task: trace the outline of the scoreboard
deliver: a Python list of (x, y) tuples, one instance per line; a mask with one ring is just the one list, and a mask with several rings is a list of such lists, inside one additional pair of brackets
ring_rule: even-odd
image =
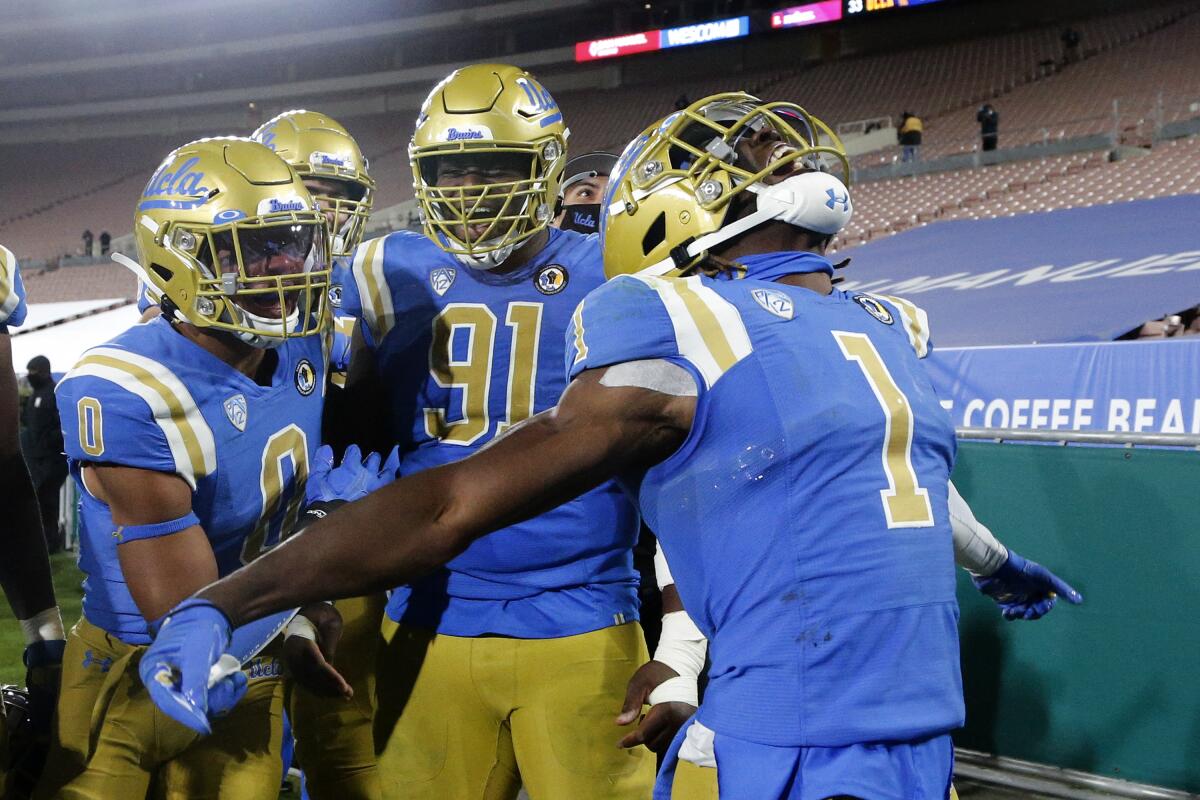
[(838, 21), (844, 18), (872, 16), (874, 12), (886, 11), (944, 1), (942, 0), (821, 0), (802, 5), (779, 9), (771, 13), (770, 26), (775, 29), (806, 26)]
[(937, 2), (942, 2), (942, 0), (843, 0), (845, 16), (849, 16), (873, 12), (884, 11), (899, 8), (917, 6)]

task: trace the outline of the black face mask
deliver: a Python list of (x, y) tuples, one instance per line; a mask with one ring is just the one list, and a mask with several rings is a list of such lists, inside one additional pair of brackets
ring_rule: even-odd
[(564, 216), (559, 229), (576, 231), (585, 234), (597, 233), (599, 226), (601, 204), (595, 204), (582, 204), (563, 206)]
[(29, 382), (32, 387), (39, 390), (48, 387), (53, 386), (53, 380), (51, 376), (33, 372), (27, 374)]

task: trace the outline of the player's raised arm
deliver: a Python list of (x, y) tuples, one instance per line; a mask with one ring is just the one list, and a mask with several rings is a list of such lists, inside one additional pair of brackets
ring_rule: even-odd
[(322, 599), (347, 597), (408, 582), (447, 562), (476, 539), (492, 531), (540, 514), (625, 471), (643, 470), (672, 454), (687, 437), (695, 405), (695, 397), (672, 395), (634, 386), (608, 386), (601, 382), (604, 370), (589, 370), (573, 381), (556, 408), (538, 415), (491, 446), (464, 460), (409, 476), (331, 514), (246, 567), (213, 584), (173, 610), (142, 664), (143, 677), (161, 707), (190, 707), (197, 731), (206, 728), (206, 684), (209, 668), (226, 645), (230, 628), (268, 614)]

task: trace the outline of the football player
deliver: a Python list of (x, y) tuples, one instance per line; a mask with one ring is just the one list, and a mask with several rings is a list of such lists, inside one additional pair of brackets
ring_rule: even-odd
[[(621, 753), (613, 745), (612, 719), (620, 707), (625, 681), (642, 662), (645, 646), (637, 620), (637, 578), (630, 554), (637, 528), (636, 512), (611, 482), (562, 507), (482, 541), (436, 573), (394, 590), (389, 601), (377, 681), (376, 744), (385, 797), (438, 798), (515, 797), (522, 783), (533, 796), (585, 798), (645, 797), (654, 778), (650, 753)], [(597, 241), (549, 227), (566, 161), (567, 130), (554, 98), (532, 75), (514, 66), (486, 64), (459, 69), (435, 87), (421, 109), (410, 147), (415, 192), (424, 220), (424, 233), (400, 231), (361, 245), (342, 291), (342, 310), (362, 319), (363, 337), (378, 374), (390, 416), (378, 426), (401, 444), (403, 475), (461, 459), (530, 416), (551, 406), (564, 387), (562, 333), (582, 296), (605, 280)]]
[[(924, 317), (911, 305), (832, 288), (833, 265), (821, 253), (851, 214), (848, 189), (822, 166), (847, 167), (831, 130), (791, 103), (765, 103), (741, 93), (708, 97), (652, 126), (627, 147), (605, 198), (605, 271), (616, 278), (588, 295), (572, 317), (565, 363), (573, 380), (557, 404), (469, 458), (405, 478), (313, 525), (306, 533), (175, 608), (142, 669), (158, 703), (203, 728), (206, 673), (232, 625), (317, 597), (343, 595), (430, 573), (497, 528), (531, 517), (619, 475), (634, 494), (671, 563), (681, 597), (710, 643), (710, 683), (695, 720), (673, 741), (655, 796), (669, 798), (676, 755), (716, 764), (721, 798), (947, 797), (954, 755), (948, 732), (963, 722), (948, 481), (955, 450), (954, 429), (918, 359), (929, 350)], [(1079, 595), (1047, 571), (1009, 551), (987, 588), (1004, 602), (1039, 603), (1057, 593), (1076, 603)]]
[[(381, 594), (341, 600), (335, 604), (343, 623), (333, 666), (354, 691), (349, 703), (342, 697), (325, 697), (300, 684), (291, 689), (289, 713), (307, 789), (312, 798), (367, 799), (380, 797), (372, 729), (375, 697), (375, 662), (385, 597)], [(340, 270), (361, 241), (370, 212), (375, 183), (369, 174), (367, 160), (353, 137), (340, 123), (316, 111), (292, 110), (274, 117), (250, 134), (253, 139), (271, 148), (297, 172), (329, 223), (335, 270)], [(321, 661), (315, 641), (316, 625), (300, 614), (289, 624), (285, 656), (293, 673), (303, 670), (302, 660)], [(334, 321), (341, 328), (333, 350), (344, 350), (343, 340), (352, 332), (353, 319), (338, 315)], [(336, 410), (354, 413), (355, 408), (344, 406)], [(345, 376), (333, 376), (336, 384)], [(339, 301), (335, 292), (330, 300)]]
[(80, 567), (85, 573), (83, 615), (68, 637), (56, 748), (59, 761), (46, 775), (49, 793), (75, 798), (144, 797), (152, 781), (167, 797), (272, 797), (280, 784), (283, 692), (277, 653), (269, 648), (214, 685), (214, 701), (229, 710), (238, 690), (249, 683), (245, 698), (214, 726), (220, 735), (202, 740), (156, 711), (136, 677), (138, 663), (166, 610), (195, 589), (249, 561), (275, 544), (298, 518), (311, 454), (319, 443), (325, 368), (326, 296), (329, 284), (326, 223), (302, 182), (285, 162), (258, 142), (234, 137), (198, 140), (170, 153), (151, 178), (137, 204), (134, 225), (139, 261), (121, 260), (160, 294), (163, 313), (86, 352), (57, 388), (67, 451), (81, 499)]
[[(20, 449), (18, 394), (12, 359), (9, 328), (22, 325), (27, 312), (24, 286), (16, 258), (10, 250), (0, 245), (0, 481), (8, 498), (9, 520), (6, 524), (5, 555), (0, 564), (0, 584), (20, 625), (25, 642), (24, 662), (27, 668), (28, 712), (36, 745), (20, 759), (13, 774), (5, 776), (8, 763), (0, 763), (0, 795), (28, 796), (41, 768), (49, 738), (56, 696), (58, 692), (65, 635), (53, 588), (50, 566), (35, 491)], [(5, 721), (0, 714), (0, 741), (6, 741)]]
[(600, 203), (611, 172), (617, 161), (617, 156), (601, 151), (596, 151), (572, 158), (567, 162), (559, 192), (558, 210), (554, 222), (555, 227), (565, 230), (573, 230), (586, 234), (596, 233), (599, 229)]

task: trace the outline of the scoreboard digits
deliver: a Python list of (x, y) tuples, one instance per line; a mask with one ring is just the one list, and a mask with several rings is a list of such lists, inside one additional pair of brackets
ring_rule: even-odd
[(845, 16), (855, 15), (865, 12), (871, 12), (884, 11), (899, 7), (908, 7), (922, 5), (935, 2), (941, 2), (941, 0), (843, 0)]

